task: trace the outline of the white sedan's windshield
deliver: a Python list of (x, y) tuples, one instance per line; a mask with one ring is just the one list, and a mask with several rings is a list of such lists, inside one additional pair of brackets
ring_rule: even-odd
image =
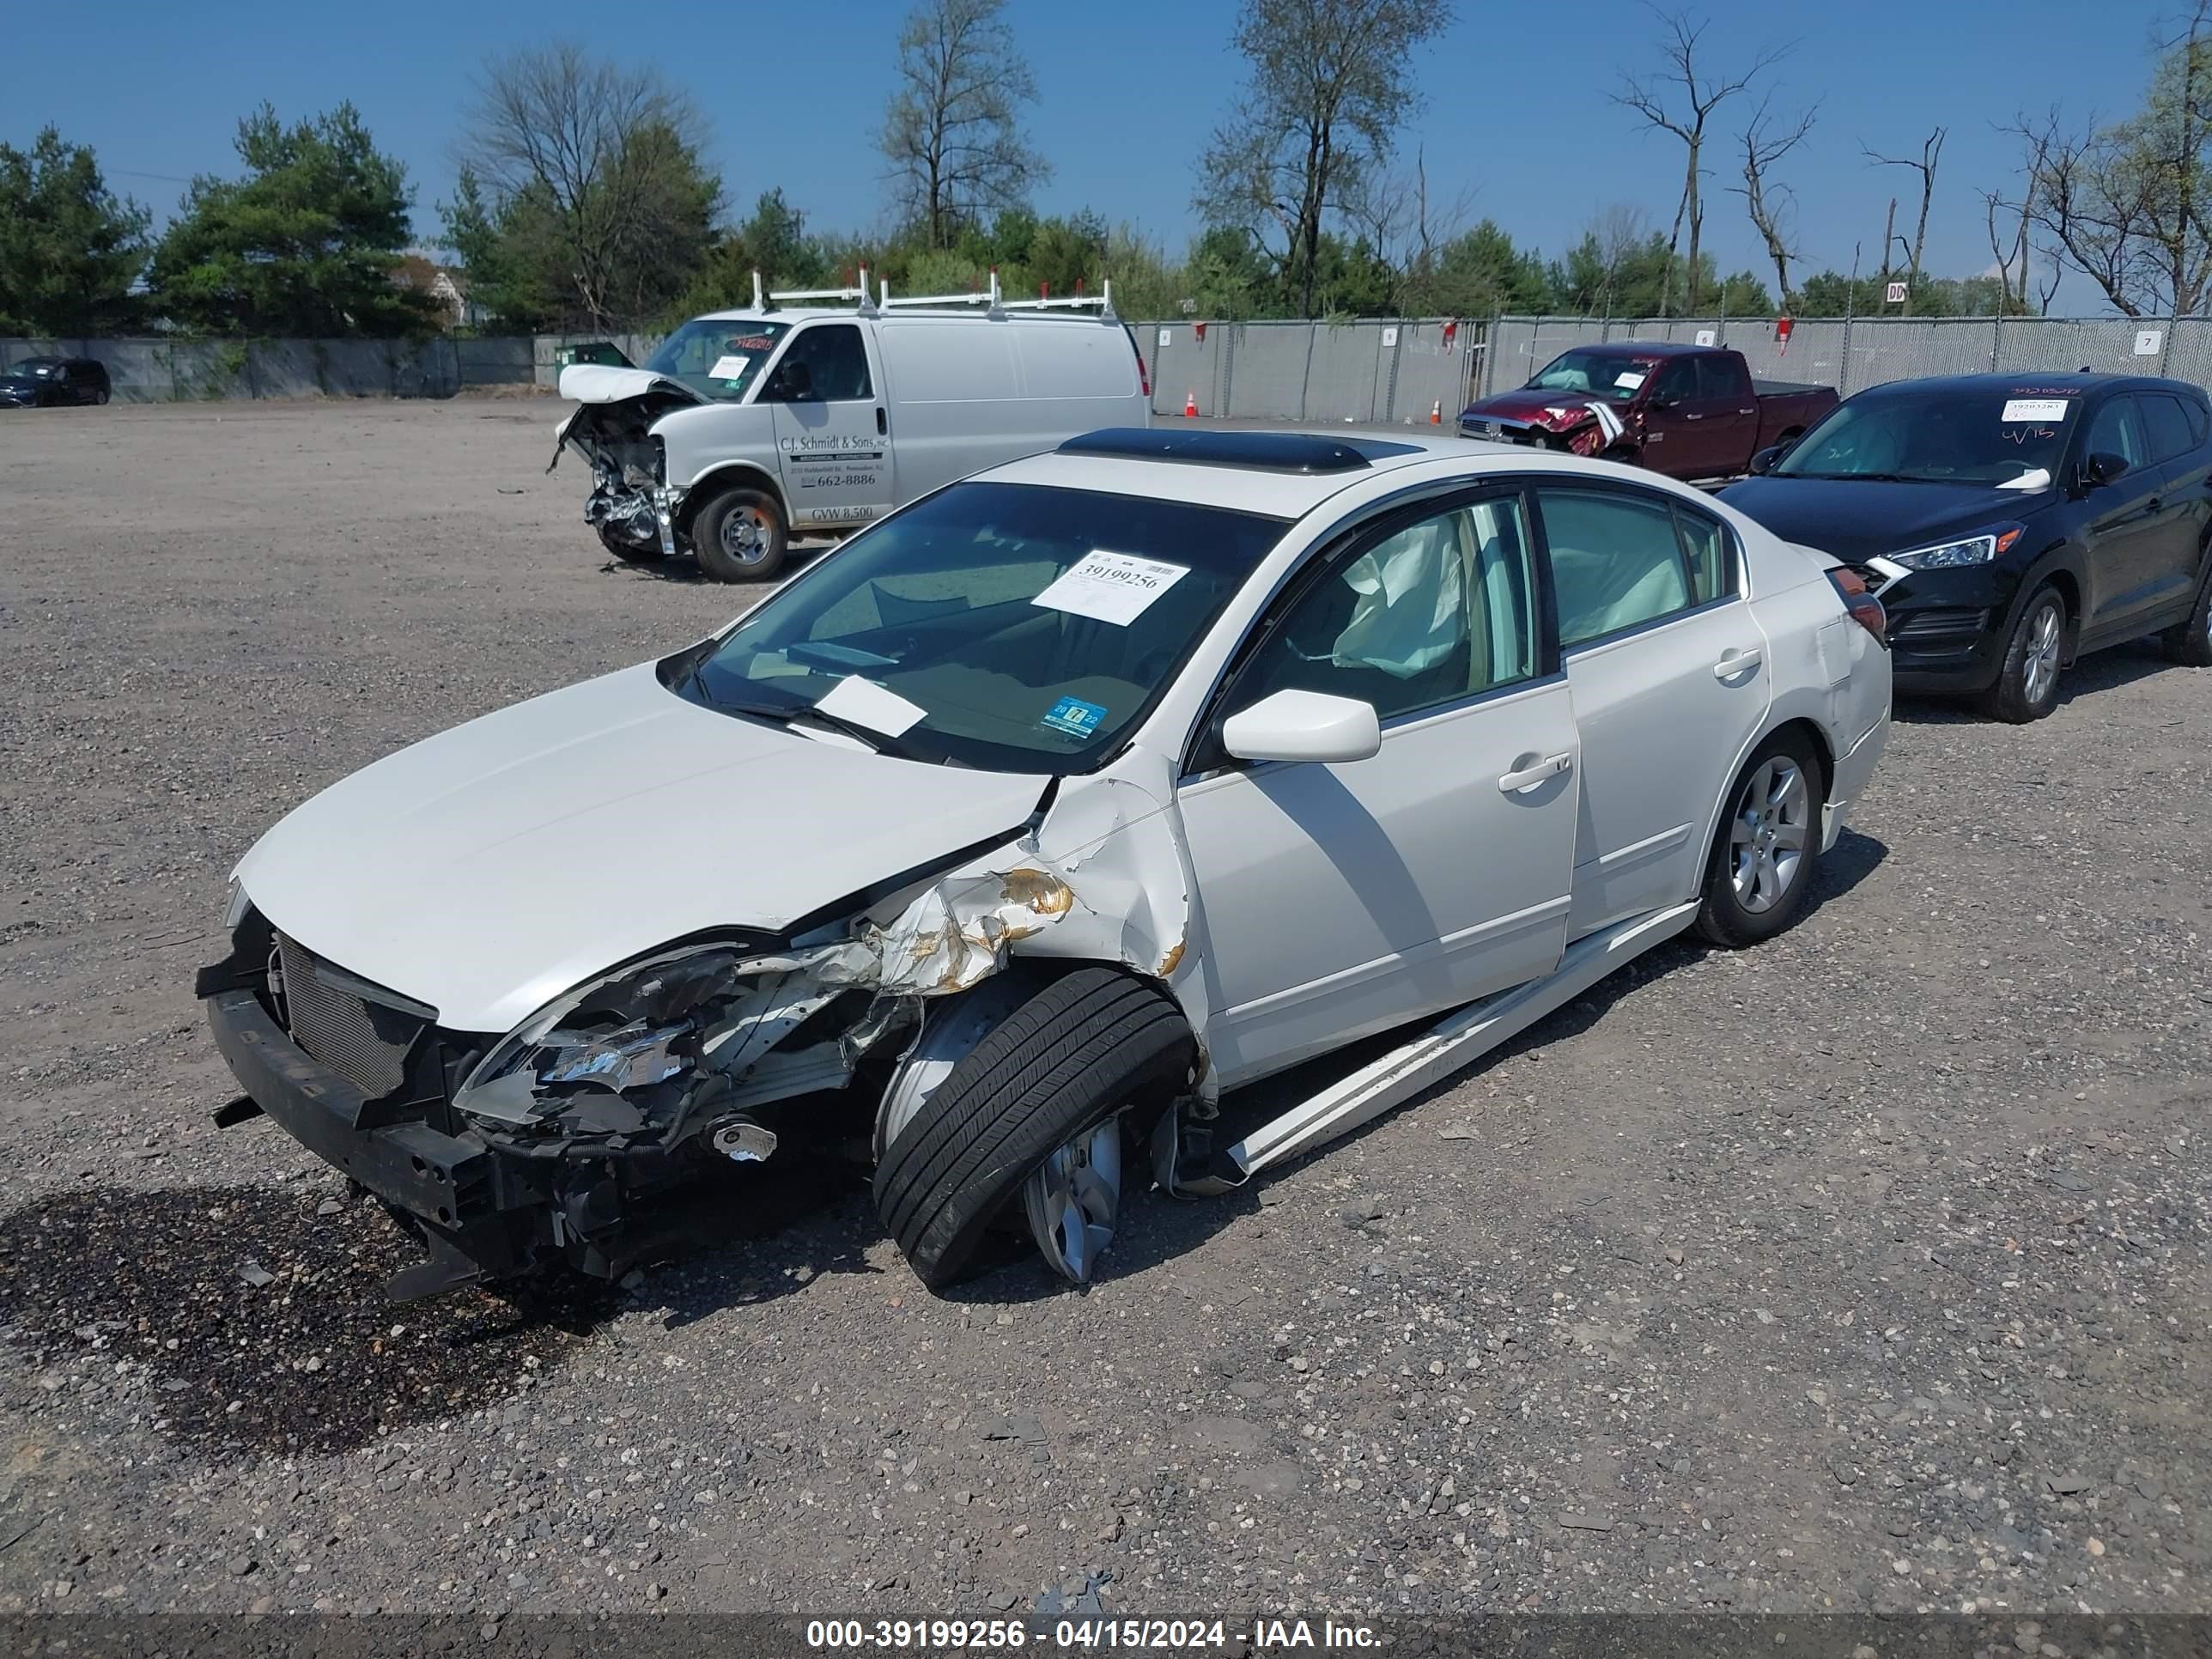
[(1100, 763), (1154, 702), (1214, 617), (1285, 530), (1279, 520), (1188, 503), (1020, 484), (967, 483), (922, 501), (836, 550), (754, 611), (675, 683), (679, 694), (733, 714), (824, 722), (848, 729), (886, 753), (997, 770), (1046, 774), (1079, 771)]

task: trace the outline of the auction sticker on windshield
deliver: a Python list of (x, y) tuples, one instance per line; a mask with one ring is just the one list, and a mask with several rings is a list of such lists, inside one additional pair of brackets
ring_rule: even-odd
[(2015, 398), (2006, 401), (2001, 413), (2001, 423), (2007, 424), (2025, 422), (2048, 422), (2063, 421), (2067, 416), (2069, 400), (2064, 398)]
[(742, 378), (750, 362), (750, 356), (739, 355), (725, 355), (719, 358), (708, 372), (708, 378), (719, 380), (737, 380)]
[(1189, 568), (1104, 550), (1093, 550), (1061, 574), (1031, 600), (1036, 605), (1125, 626), (1133, 622), (1188, 571)]
[(1644, 373), (1625, 371), (1616, 374), (1614, 384), (1617, 388), (1632, 390), (1639, 389), (1647, 377)]

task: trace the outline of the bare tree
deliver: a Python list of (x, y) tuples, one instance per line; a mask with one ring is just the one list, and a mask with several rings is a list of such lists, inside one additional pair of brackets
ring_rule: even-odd
[(1795, 199), (1788, 186), (1772, 181), (1771, 170), (1805, 139), (1816, 122), (1817, 105), (1786, 125), (1770, 115), (1771, 97), (1762, 97), (1741, 137), (1744, 152), (1743, 185), (1730, 188), (1745, 198), (1748, 215), (1761, 237), (1778, 275), (1777, 302), (1787, 306), (1791, 290), (1788, 266), (1798, 253), (1790, 242), (1788, 222)]
[(1662, 31), (1658, 50), (1664, 64), (1647, 77), (1625, 74), (1613, 100), (1635, 112), (1647, 128), (1669, 133), (1683, 143), (1686, 155), (1685, 182), (1669, 239), (1669, 267), (1662, 281), (1662, 315), (1671, 313), (1674, 253), (1680, 249), (1685, 224), (1689, 232), (1685, 308), (1696, 311), (1703, 212), (1701, 196), (1702, 153), (1711, 114), (1722, 103), (1746, 91), (1754, 79), (1788, 53), (1789, 46), (1762, 48), (1740, 75), (1714, 76), (1700, 68), (1697, 57), (1707, 21), (1683, 12), (1662, 12), (1654, 9)]
[[(1862, 143), (1862, 151), (1875, 164), (1905, 167), (1920, 174), (1921, 198), (1917, 227), (1909, 257), (1907, 296), (1905, 310), (1909, 314), (1917, 289), (1924, 251), (1926, 230), (1942, 149), (1948, 130), (1938, 125), (1923, 143), (1923, 152), (1918, 161), (1907, 157), (1894, 158), (1880, 155)], [(1885, 269), (1890, 255), (1885, 247)]]
[(879, 143), (903, 210), (924, 228), (932, 248), (950, 246), (962, 225), (998, 208), (1020, 204), (1052, 174), (1049, 163), (1029, 144), (1018, 125), (1018, 109), (1037, 99), (1034, 80), (1003, 16), (1005, 0), (926, 0), (908, 18), (898, 46), (898, 88), (889, 106)]
[(692, 105), (648, 68), (628, 69), (589, 57), (571, 43), (493, 58), (481, 73), (458, 151), (465, 173), (489, 185), (495, 209), (516, 227), (516, 239), (542, 258), (547, 281), (592, 327), (611, 330), (641, 322), (677, 296), (703, 256), (721, 203), (720, 184), (701, 167), (705, 125)]
[(1435, 308), (1437, 272), (1443, 247), (1466, 230), (1475, 192), (1463, 186), (1447, 199), (1432, 192), (1423, 149), (1417, 149), (1411, 175), (1392, 174), (1366, 181), (1346, 206), (1345, 217), (1398, 276), (1395, 303), (1407, 314), (1424, 313)]
[(2212, 179), (2207, 179), (2208, 145), (2212, 145), (2212, 0), (2198, 0), (2180, 30), (2160, 41), (2162, 55), (2143, 106), (2135, 116), (2108, 127), (2067, 131), (2055, 109), (2039, 121), (2020, 120), (2014, 128), (2036, 161), (2027, 200), (2028, 216), (2048, 234), (2059, 258), (2097, 283), (2112, 305), (2126, 316), (2180, 315), (2197, 310), (2212, 295)]
[(1195, 204), (1213, 224), (1242, 228), (1270, 253), (1306, 316), (1314, 310), (1322, 240), (1328, 220), (1352, 210), (1388, 163), (1397, 133), (1419, 101), (1411, 81), (1419, 46), (1447, 28), (1453, 16), (1448, 0), (1245, 0), (1234, 42), (1248, 64), (1247, 81), (1232, 114), (1213, 134), (1203, 159)]

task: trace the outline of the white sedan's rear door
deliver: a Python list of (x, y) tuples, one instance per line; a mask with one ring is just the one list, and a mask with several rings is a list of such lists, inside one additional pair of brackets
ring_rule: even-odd
[(1376, 705), (1384, 732), (1380, 753), (1355, 763), (1242, 763), (1203, 747), (1178, 793), (1206, 928), (1210, 1051), (1225, 1085), (1252, 1079), (1363, 1036), (1541, 976), (1556, 966), (1565, 944), (1577, 811), (1579, 748), (1569, 689), (1540, 631), (1530, 538), (1522, 495), (1510, 490), (1409, 510), (1382, 521), (1303, 582), (1218, 706), (1224, 716), (1287, 687), (1358, 698)]
[(1714, 810), (1746, 746), (1764, 725), (1771, 694), (1766, 638), (1742, 593), (1735, 540), (1719, 520), (1661, 491), (1582, 482), (1534, 489), (1553, 574), (1559, 633), (1582, 743), (1583, 773), (1569, 938), (1696, 896), (1705, 865)]

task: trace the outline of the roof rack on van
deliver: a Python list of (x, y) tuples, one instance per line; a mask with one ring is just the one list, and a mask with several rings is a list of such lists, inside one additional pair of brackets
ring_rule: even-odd
[(1112, 301), (1110, 277), (1105, 281), (1101, 296), (1077, 295), (1054, 298), (1042, 294), (1036, 300), (1008, 301), (1003, 297), (996, 267), (991, 268), (988, 289), (965, 293), (893, 297), (887, 277), (880, 280), (877, 295), (870, 295), (867, 268), (861, 266), (858, 287), (805, 290), (767, 291), (760, 270), (752, 271), (753, 309), (767, 311), (786, 302), (817, 301), (856, 301), (859, 311), (867, 315), (897, 307), (913, 308), (985, 306), (993, 317), (1014, 310), (1083, 310), (1098, 307), (1103, 321), (1119, 322)]
[(783, 303), (815, 301), (857, 301), (863, 310), (868, 308), (869, 290), (867, 268), (864, 265), (860, 268), (858, 287), (802, 290), (767, 291), (762, 274), (757, 268), (752, 271), (753, 309), (763, 311), (772, 309)]

